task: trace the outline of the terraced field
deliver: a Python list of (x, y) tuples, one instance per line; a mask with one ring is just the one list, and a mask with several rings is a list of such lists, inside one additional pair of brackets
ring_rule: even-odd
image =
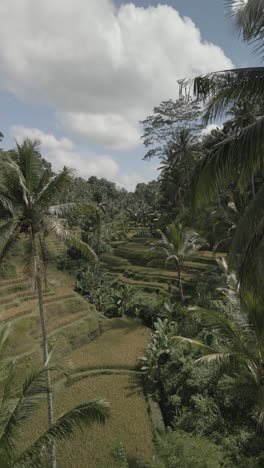
[[(48, 276), (48, 286), (43, 295), (50, 345), (55, 348), (54, 354), (71, 362), (71, 372), (70, 379), (66, 381), (56, 374), (55, 395), (55, 409), (57, 414), (87, 399), (104, 398), (111, 403), (111, 418), (105, 427), (93, 427), (83, 432), (77, 432), (72, 442), (65, 448), (58, 447), (58, 467), (63, 468), (85, 467), (89, 466), (101, 468), (116, 466), (112, 454), (113, 447), (122, 442), (132, 458), (142, 457), (149, 461), (153, 456), (153, 431), (142, 389), (140, 372), (138, 366), (138, 356), (143, 355), (150, 336), (150, 330), (131, 319), (104, 319), (100, 317), (94, 307), (73, 291), (74, 278), (58, 271), (52, 262), (64, 252), (64, 245), (51, 236), (47, 241), (50, 252), (50, 265)], [(26, 369), (42, 360), (40, 328), (36, 295), (17, 261), (17, 270), (14, 278), (0, 280), (0, 320), (12, 322), (12, 332), (10, 336), (7, 351), (8, 357), (19, 359), (18, 378), (23, 378)], [(105, 270), (120, 282), (140, 287), (149, 293), (158, 291), (166, 295), (170, 292), (178, 292), (176, 275), (174, 269), (164, 269), (164, 262), (159, 259), (152, 263), (149, 248), (144, 239), (138, 237), (126, 242), (119, 242), (115, 244), (113, 253), (102, 256)], [(185, 262), (182, 276), (185, 290), (191, 288), (198, 275), (202, 275), (216, 264), (212, 252), (199, 252), (194, 258)], [(44, 405), (30, 422), (23, 435), (32, 440), (46, 426), (46, 410)]]
[[(129, 319), (118, 319), (105, 319), (102, 324), (102, 334), (94, 341), (72, 351), (68, 356), (72, 362), (73, 370), (69, 381), (59, 380), (55, 386), (55, 410), (57, 415), (75, 405), (87, 400), (97, 398), (105, 398), (111, 404), (111, 414), (110, 419), (105, 426), (94, 426), (84, 431), (77, 431), (73, 440), (65, 447), (57, 449), (59, 453), (58, 468), (88, 467), (95, 468), (116, 467), (112, 452), (114, 447), (121, 442), (127, 449), (129, 456), (136, 458), (141, 457), (150, 461), (154, 455), (153, 436), (151, 424), (144, 395), (142, 390), (141, 377), (138, 371), (138, 356), (142, 354), (149, 339), (150, 331), (145, 327)], [(46, 415), (45, 404), (30, 421), (23, 434), (23, 440), (36, 436), (46, 427)]]
[[(136, 237), (127, 242), (123, 242), (115, 243), (113, 253), (104, 254), (102, 257), (103, 265), (106, 271), (111, 273), (112, 277), (123, 283), (141, 288), (148, 292), (158, 292), (166, 293), (171, 292), (177, 294), (178, 290), (178, 280), (177, 275), (173, 266), (165, 268), (164, 261), (161, 257), (153, 259), (153, 255), (149, 245), (150, 241), (155, 243), (155, 239), (146, 240), (146, 238)], [(182, 279), (185, 292), (190, 291), (196, 281), (209, 271), (216, 266), (215, 257), (221, 257), (225, 255), (220, 253), (214, 254), (210, 251), (199, 251), (191, 259), (184, 262), (184, 266), (182, 274)]]
[[(71, 364), (70, 377), (67, 381), (56, 373), (54, 386), (55, 410), (58, 414), (83, 401), (96, 398), (104, 398), (111, 403), (111, 418), (104, 427), (95, 426), (82, 432), (78, 430), (73, 440), (64, 447), (58, 447), (58, 466), (62, 468), (85, 467), (116, 467), (112, 453), (115, 445), (122, 442), (131, 457), (143, 457), (149, 461), (154, 453), (152, 428), (142, 387), (137, 357), (143, 354), (150, 335), (150, 330), (130, 319), (102, 319), (93, 306), (73, 291), (73, 278), (61, 272), (51, 263), (48, 274), (48, 287), (43, 293), (43, 298), (50, 344), (55, 349), (54, 356), (58, 356), (61, 361), (64, 356)], [(0, 280), (0, 320), (11, 322), (11, 331), (6, 352), (8, 358), (16, 358), (18, 363), (17, 380), (22, 380), (27, 370), (42, 361), (40, 324), (38, 314), (37, 296), (30, 283), (24, 276), (22, 267), (17, 260), (16, 274), (14, 278)], [(23, 441), (34, 439), (47, 425), (45, 403), (31, 420), (23, 433)], [(63, 253), (63, 247), (51, 239), (50, 244), (52, 248), (50, 260)], [(138, 427), (142, 428), (144, 436), (138, 431)], [(21, 439), (17, 449), (24, 444)]]
[[(51, 341), (56, 342), (59, 352), (62, 345), (63, 337), (67, 337), (67, 345), (69, 350), (77, 346), (79, 341), (90, 340), (95, 336), (99, 334), (99, 323), (98, 316), (93, 306), (89, 304), (82, 298), (73, 291), (73, 284), (72, 279), (58, 272), (54, 267), (49, 272), (49, 282), (48, 287), (43, 293), (43, 298), (48, 330)], [(30, 283), (23, 275), (22, 270), (18, 268), (17, 277), (13, 279), (0, 281), (0, 320), (12, 323), (12, 332), (9, 339), (7, 351), (9, 357), (14, 357), (21, 358), (27, 355), (41, 356), (40, 337), (40, 330), (37, 300), (37, 296)], [(78, 326), (79, 334), (75, 333)]]

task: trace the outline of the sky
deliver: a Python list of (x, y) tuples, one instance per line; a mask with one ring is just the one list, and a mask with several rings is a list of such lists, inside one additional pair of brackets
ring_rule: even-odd
[(41, 153), (52, 163), (55, 171), (66, 165), (76, 169), (76, 175), (88, 178), (92, 175), (109, 179), (132, 191), (138, 182), (146, 182), (156, 177), (158, 160), (142, 161), (145, 149), (140, 140), (142, 129), (139, 124), (163, 99), (177, 98), (178, 88), (177, 79), (222, 69), (258, 65), (258, 59), (240, 39), (232, 21), (225, 16), (223, 0), (106, 0), (0, 0), (1, 27), (0, 32), (0, 129), (5, 137), (2, 146), (6, 148), (14, 147), (14, 139), (21, 142), (26, 136), (41, 141)]

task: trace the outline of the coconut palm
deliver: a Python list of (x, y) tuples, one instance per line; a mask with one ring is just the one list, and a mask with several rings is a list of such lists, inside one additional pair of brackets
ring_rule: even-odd
[[(201, 208), (206, 203), (211, 200), (235, 179), (241, 192), (252, 182), (255, 174), (264, 169), (264, 143), (263, 139), (264, 125), (264, 67), (253, 67), (221, 71), (198, 77), (194, 81), (194, 92), (197, 98), (203, 100), (205, 104), (204, 119), (205, 123), (216, 121), (226, 116), (228, 112), (238, 106), (253, 110), (253, 119), (244, 119), (242, 127), (234, 127), (232, 132), (218, 144), (213, 147), (204, 158), (196, 172), (194, 198), (196, 207)], [(263, 289), (263, 284), (258, 285), (264, 275), (258, 275), (258, 282), (251, 276), (251, 271), (260, 271), (263, 263), (264, 240), (263, 194), (264, 188), (262, 188), (253, 201), (238, 225), (237, 233), (233, 240), (231, 260), (239, 267), (241, 278), (242, 291), (250, 286), (252, 288), (257, 287), (257, 293)], [(264, 39), (263, 31), (264, 19), (264, 0), (226, 0), (228, 11), (235, 19), (240, 33), (244, 41), (256, 44), (258, 52), (263, 53)], [(189, 79), (184, 85), (191, 84)], [(256, 187), (252, 185), (253, 194)]]
[[(69, 184), (71, 177), (71, 171), (65, 167), (58, 175), (51, 175), (49, 170), (43, 168), (37, 142), (26, 140), (21, 145), (17, 144), (15, 150), (11, 152), (8, 160), (1, 164), (0, 195), (0, 230), (2, 242), (0, 244), (0, 264), (15, 244), (24, 244), (24, 254), (23, 258), (25, 274), (32, 280), (33, 287), (37, 290), (43, 345), (43, 353), (44, 363), (48, 360), (49, 350), (43, 302), (42, 280), (45, 276), (47, 264), (45, 250), (43, 246), (43, 236), (52, 232), (69, 244), (78, 248), (82, 254), (95, 261), (97, 256), (90, 247), (67, 230), (66, 220), (59, 218), (81, 208), (78, 204), (74, 203), (54, 205)], [(53, 408), (51, 382), (49, 370), (46, 371), (47, 377), (48, 419), (50, 426), (53, 422)], [(53, 444), (51, 452), (51, 464), (52, 468), (56, 466), (55, 448)]]
[[(49, 427), (46, 431), (39, 436), (33, 443), (25, 441), (28, 445), (22, 452), (18, 453), (16, 449), (17, 443), (24, 435), (23, 430), (24, 424), (35, 412), (46, 396), (47, 389), (46, 374), (48, 362), (41, 368), (33, 370), (26, 378), (21, 386), (17, 386), (16, 379), (16, 363), (3, 358), (3, 352), (5, 344), (9, 334), (10, 327), (2, 324), (0, 327), (0, 369), (1, 391), (0, 420), (0, 463), (1, 467), (6, 468), (14, 467), (19, 468), (26, 468), (39, 466), (43, 466), (43, 463), (53, 442), (62, 442), (70, 438), (74, 433), (74, 428), (80, 426), (86, 426), (96, 422), (100, 423), (104, 423), (109, 414), (109, 404), (103, 400), (97, 400), (85, 402), (58, 417)], [(49, 363), (50, 371), (52, 369)]]
[(165, 256), (165, 264), (174, 263), (177, 269), (178, 281), (180, 292), (181, 301), (184, 302), (185, 299), (183, 290), (182, 277), (182, 269), (184, 260), (191, 257), (198, 250), (205, 246), (206, 244), (205, 240), (200, 237), (194, 230), (185, 228), (180, 224), (177, 225), (172, 223), (166, 227), (166, 234), (160, 230), (157, 231), (161, 238), (159, 241), (152, 246), (151, 250), (157, 253), (160, 252)]
[(171, 186), (174, 200), (173, 201), (183, 209), (184, 203), (184, 198), (183, 194), (189, 189), (192, 175), (194, 168), (201, 156), (201, 145), (198, 141), (196, 136), (192, 133), (190, 129), (183, 128), (175, 132), (171, 141), (167, 146), (161, 159), (161, 163), (159, 168), (160, 172), (161, 187), (168, 193), (168, 187)]
[[(235, 131), (219, 144), (214, 149), (202, 163), (197, 191), (197, 205), (207, 200), (229, 183), (235, 175), (242, 187), (257, 170), (263, 168), (263, 155), (262, 157), (264, 118), (264, 67), (252, 67), (219, 71), (195, 78), (194, 83), (194, 92), (197, 97), (203, 99), (206, 104), (204, 115), (205, 123), (218, 120), (226, 115), (232, 108), (237, 122), (243, 125), (236, 126)], [(240, 33), (245, 41), (257, 43), (261, 51), (264, 44), (263, 27), (264, 23), (263, 0), (226, 0), (227, 7), (230, 15), (234, 16)], [(237, 118), (243, 109), (243, 119)], [(184, 84), (190, 83), (189, 79)], [(206, 181), (206, 190), (204, 186)]]
[(200, 349), (203, 354), (203, 356), (196, 360), (196, 364), (213, 366), (214, 365), (221, 366), (224, 371), (232, 370), (237, 374), (242, 371), (247, 373), (250, 378), (254, 381), (258, 391), (258, 425), (263, 431), (264, 427), (264, 309), (263, 302), (258, 298), (249, 293), (244, 294), (244, 301), (241, 305), (239, 298), (239, 285), (236, 277), (233, 273), (228, 275), (228, 287), (222, 290), (227, 299), (220, 311), (191, 307), (188, 311), (193, 314), (197, 314), (202, 321), (203, 325), (212, 329), (215, 337), (214, 346), (210, 347), (203, 343), (187, 337), (173, 337), (176, 343), (187, 344), (194, 348)]

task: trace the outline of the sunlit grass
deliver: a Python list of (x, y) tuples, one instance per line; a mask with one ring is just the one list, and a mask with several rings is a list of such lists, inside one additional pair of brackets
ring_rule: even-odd
[(117, 368), (128, 368), (132, 369), (136, 367), (138, 363), (138, 356), (143, 355), (150, 336), (150, 330), (134, 321), (129, 319), (116, 318), (104, 322), (104, 333), (94, 341), (74, 351), (69, 355), (76, 369)]
[[(120, 442), (125, 446), (130, 457), (141, 457), (150, 461), (154, 453), (150, 421), (147, 411), (147, 407), (140, 383), (134, 376), (103, 375), (99, 376), (86, 378), (67, 388), (60, 385), (56, 387), (54, 403), (56, 416), (61, 413), (85, 401), (96, 398), (104, 398), (110, 403), (111, 415), (105, 426), (94, 425), (83, 430), (76, 430), (75, 437), (58, 448), (58, 468), (97, 468), (116, 467), (112, 454), (113, 447)], [(46, 420), (46, 409), (44, 405), (33, 417), (23, 433), (23, 440), (31, 440), (45, 428)]]

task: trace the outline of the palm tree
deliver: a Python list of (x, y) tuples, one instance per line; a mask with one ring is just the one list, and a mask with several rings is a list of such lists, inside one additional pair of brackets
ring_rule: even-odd
[(165, 257), (165, 266), (170, 262), (174, 262), (177, 270), (181, 301), (184, 302), (185, 299), (183, 291), (182, 276), (181, 270), (182, 270), (184, 260), (194, 255), (197, 250), (201, 249), (201, 247), (206, 245), (205, 240), (200, 237), (194, 230), (185, 228), (180, 224), (177, 225), (172, 223), (166, 227), (166, 234), (160, 230), (157, 231), (162, 239), (153, 245), (151, 250), (162, 253)]
[[(239, 293), (239, 285), (235, 274), (228, 274), (228, 287), (222, 290), (227, 299), (223, 308), (219, 311), (211, 310), (207, 310), (195, 307), (189, 308), (190, 313), (196, 313), (203, 321), (204, 326), (210, 327), (213, 331), (215, 336), (215, 343), (212, 348), (203, 343), (187, 337), (178, 336), (173, 338), (175, 342), (189, 345), (200, 350), (204, 355), (196, 360), (196, 364), (207, 365), (216, 365), (222, 367), (223, 370), (231, 370), (237, 373), (242, 371), (247, 373), (250, 378), (252, 378), (258, 391), (258, 424), (259, 428), (264, 429), (264, 309), (263, 302), (258, 298), (248, 293), (244, 295), (244, 301), (242, 305), (240, 304)], [(224, 262), (223, 264), (227, 272), (227, 266)]]
[(194, 168), (201, 156), (201, 146), (197, 139), (197, 137), (193, 135), (190, 129), (182, 128), (175, 132), (171, 141), (167, 146), (161, 159), (161, 165), (159, 166), (162, 189), (164, 185), (164, 190), (168, 192), (168, 186), (171, 186), (174, 197), (173, 202), (180, 205), (182, 209), (184, 205), (184, 192), (188, 191), (190, 184), (192, 175)]
[[(16, 363), (3, 358), (3, 349), (9, 334), (10, 327), (2, 324), (0, 328), (0, 368), (1, 392), (0, 423), (0, 463), (1, 467), (6, 468), (14, 467), (19, 468), (26, 468), (39, 466), (43, 466), (43, 462), (51, 446), (55, 441), (61, 442), (70, 438), (74, 433), (74, 428), (80, 426), (86, 426), (96, 422), (100, 423), (104, 423), (109, 415), (109, 404), (103, 400), (96, 400), (83, 403), (63, 414), (52, 423), (47, 430), (43, 433), (30, 445), (17, 455), (16, 450), (16, 445), (17, 439), (23, 437), (23, 426), (27, 419), (31, 417), (45, 397), (47, 392), (46, 375), (48, 362), (41, 368), (33, 370), (26, 378), (21, 388), (17, 388), (16, 377)], [(49, 364), (49, 370), (54, 370), (52, 369)]]
[[(198, 77), (194, 81), (194, 93), (198, 99), (202, 99), (205, 104), (204, 121), (207, 123), (224, 117), (231, 108), (241, 103), (254, 110), (254, 118), (247, 121), (245, 126), (236, 128), (222, 141), (214, 146), (205, 157), (196, 172), (195, 189), (195, 207), (202, 208), (234, 180), (242, 193), (257, 172), (262, 171), (264, 167), (263, 151), (264, 147), (263, 137), (264, 127), (264, 67), (253, 67), (221, 71)], [(264, 235), (263, 197), (264, 187), (262, 187), (253, 200), (245, 214), (239, 222), (237, 232), (233, 240), (231, 259), (239, 267), (241, 278), (241, 291), (246, 290), (249, 286), (253, 289), (257, 287), (257, 294), (263, 291), (262, 274)], [(263, 53), (264, 39), (263, 27), (264, 23), (264, 17), (263, 0), (226, 0), (229, 13), (235, 17), (237, 25), (244, 41), (256, 44), (258, 52)], [(256, 282), (256, 275), (252, 276), (251, 271), (258, 271), (258, 277)], [(190, 84), (190, 79), (184, 85)]]
[[(45, 251), (43, 247), (43, 237), (52, 231), (67, 243), (78, 248), (82, 254), (95, 261), (97, 256), (88, 245), (78, 239), (66, 229), (66, 220), (58, 217), (64, 216), (81, 207), (75, 203), (53, 205), (54, 199), (60, 199), (61, 194), (69, 184), (71, 173), (69, 169), (65, 168), (57, 175), (50, 175), (50, 171), (42, 166), (37, 142), (25, 140), (22, 145), (17, 144), (15, 150), (10, 153), (9, 160), (1, 164), (0, 195), (0, 216), (1, 220), (0, 231), (3, 241), (0, 245), (0, 265), (14, 245), (23, 241), (24, 245), (24, 272), (32, 281), (33, 287), (37, 290), (43, 345), (43, 353), (44, 363), (48, 361), (49, 350), (43, 302), (42, 279), (46, 272), (47, 265)], [(50, 426), (53, 422), (53, 409), (51, 379), (48, 368), (46, 374), (47, 379), (48, 419)], [(53, 443), (51, 450), (51, 467), (55, 468), (56, 464), (55, 447)]]

